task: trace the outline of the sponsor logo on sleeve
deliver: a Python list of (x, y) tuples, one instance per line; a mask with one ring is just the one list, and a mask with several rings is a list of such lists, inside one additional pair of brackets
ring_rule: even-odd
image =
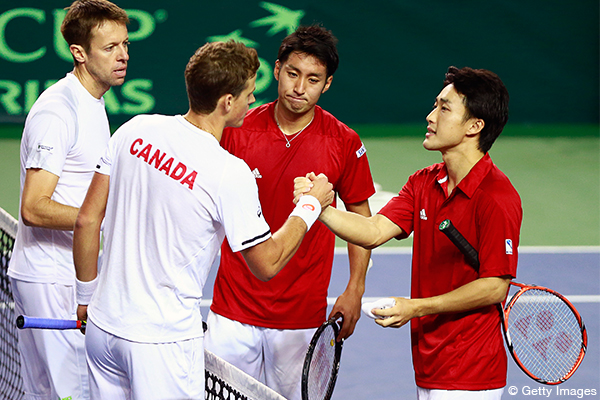
[(366, 153), (366, 148), (363, 143), (360, 148), (356, 151), (356, 155), (358, 159)]
[(53, 146), (50, 146), (42, 144), (38, 144), (37, 149), (38, 152), (45, 152), (52, 153), (53, 151)]
[(505, 243), (506, 254), (512, 255), (513, 253), (513, 243), (511, 239), (507, 239), (506, 238)]

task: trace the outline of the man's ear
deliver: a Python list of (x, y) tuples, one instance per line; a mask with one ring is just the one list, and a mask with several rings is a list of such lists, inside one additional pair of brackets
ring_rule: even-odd
[(281, 64), (279, 60), (280, 59), (276, 60), (275, 66), (273, 71), (274, 75), (276, 81), (279, 81), (279, 77), (281, 66)]
[(327, 78), (326, 83), (321, 93), (322, 94), (326, 92), (329, 88), (331, 85), (333, 79), (333, 75), (332, 75)]
[(467, 132), (468, 135), (473, 136), (479, 134), (483, 129), (485, 125), (485, 123), (483, 119), (476, 118), (472, 118), (468, 123), (470, 124), (468, 129)]
[(231, 111), (234, 99), (234, 96), (231, 94), (225, 94), (219, 99), (218, 104), (222, 107), (225, 114), (229, 113)]
[(87, 54), (83, 46), (75, 44), (69, 45), (69, 49), (75, 61), (79, 63), (83, 63), (86, 61), (87, 55)]

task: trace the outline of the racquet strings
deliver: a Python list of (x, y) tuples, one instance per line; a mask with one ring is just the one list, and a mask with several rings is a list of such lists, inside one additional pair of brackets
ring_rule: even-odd
[(336, 333), (332, 325), (328, 325), (323, 331), (315, 345), (314, 352), (310, 363), (307, 386), (308, 400), (324, 399), (331, 386), (332, 372), (335, 367), (336, 349)]
[(524, 368), (540, 379), (547, 382), (558, 382), (568, 375), (578, 362), (582, 351), (582, 328), (575, 313), (561, 298), (546, 290), (530, 289), (521, 294), (512, 306), (508, 315), (507, 330), (510, 334), (514, 354)]

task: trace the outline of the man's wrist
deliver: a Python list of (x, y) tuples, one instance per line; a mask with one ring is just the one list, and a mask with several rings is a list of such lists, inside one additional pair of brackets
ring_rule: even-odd
[(89, 305), (92, 296), (97, 286), (98, 282), (98, 276), (91, 281), (85, 282), (76, 279), (76, 300), (78, 305)]
[(290, 215), (299, 217), (304, 220), (307, 226), (307, 232), (314, 223), (318, 218), (321, 212), (321, 205), (317, 198), (311, 195), (304, 195), (300, 197), (300, 198), (294, 209)]

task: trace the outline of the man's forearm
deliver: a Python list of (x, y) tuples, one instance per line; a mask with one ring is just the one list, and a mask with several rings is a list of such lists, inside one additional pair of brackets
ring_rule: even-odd
[(350, 274), (348, 284), (346, 290), (353, 290), (361, 296), (364, 294), (367, 269), (371, 254), (371, 250), (368, 250), (354, 244), (348, 243), (348, 248), (349, 266)]
[(240, 251), (252, 273), (259, 279), (263, 281), (267, 281), (274, 277), (288, 262), (298, 249), (305, 234), (307, 226), (301, 218), (297, 217), (290, 217), (281, 228), (265, 241), (247, 249)]
[(448, 293), (438, 296), (421, 299), (413, 299), (416, 303), (418, 311), (417, 316), (436, 314), (461, 312), (499, 303), (505, 299), (508, 289), (510, 278), (490, 277), (488, 278), (481, 278), (460, 287)]
[(385, 240), (381, 240), (380, 232), (378, 228), (373, 222), (373, 217), (369, 218), (355, 213), (342, 211), (330, 206), (321, 213), (319, 218), (335, 235), (348, 242), (360, 246), (366, 249), (372, 249), (385, 242)]
[(23, 205), (21, 211), (22, 218), (25, 225), (50, 229), (61, 230), (73, 230), (79, 209), (75, 207), (64, 205), (48, 198), (42, 198), (30, 205)]
[(100, 227), (101, 221), (84, 221), (82, 217), (78, 218), (74, 229), (73, 246), (73, 257), (77, 279), (85, 282), (93, 280), (97, 275), (97, 268), (98, 256), (100, 248)]

